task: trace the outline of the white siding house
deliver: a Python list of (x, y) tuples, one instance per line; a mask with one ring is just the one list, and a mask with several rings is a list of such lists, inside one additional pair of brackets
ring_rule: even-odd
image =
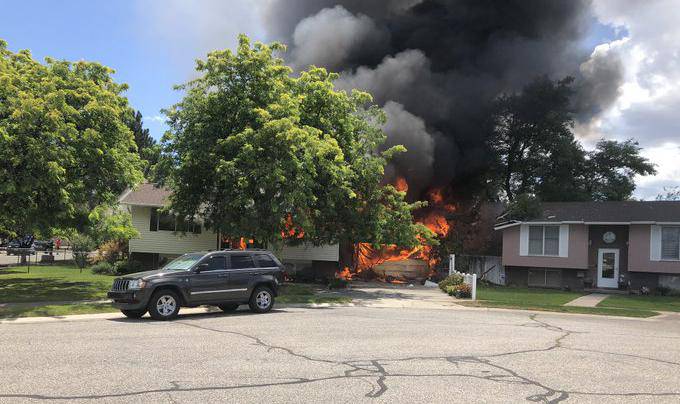
[[(158, 188), (151, 184), (141, 184), (137, 189), (126, 191), (119, 199), (119, 203), (131, 213), (132, 223), (139, 233), (139, 237), (129, 241), (129, 251), (132, 258), (141, 262), (147, 266), (156, 267), (163, 263), (164, 259), (169, 259), (188, 252), (215, 250), (220, 248), (220, 242), (218, 234), (205, 229), (198, 223), (189, 224), (192, 231), (178, 232), (166, 229), (168, 224), (163, 225), (163, 217), (157, 210), (165, 205), (170, 192), (166, 189)], [(318, 247), (305, 245), (299, 246), (287, 246), (273, 252), (293, 271), (311, 269), (315, 267), (336, 268), (339, 260), (339, 246), (336, 244)]]
[(188, 233), (183, 235), (172, 231), (162, 230), (150, 231), (151, 211), (153, 207), (147, 206), (138, 206), (132, 205), (128, 207), (132, 217), (132, 223), (139, 233), (139, 237), (135, 239), (130, 240), (129, 244), (130, 252), (147, 253), (156, 253), (164, 255), (180, 255), (185, 253), (197, 251), (214, 250), (218, 248), (218, 238), (216, 234), (210, 231), (202, 230), (200, 234)]

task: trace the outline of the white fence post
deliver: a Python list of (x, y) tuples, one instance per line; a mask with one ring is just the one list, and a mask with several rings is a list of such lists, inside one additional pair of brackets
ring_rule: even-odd
[(477, 275), (472, 273), (471, 295), (471, 300), (474, 301), (476, 300), (476, 295), (477, 279)]
[(449, 259), (449, 275), (453, 275), (456, 271), (455, 270), (455, 254), (450, 254)]

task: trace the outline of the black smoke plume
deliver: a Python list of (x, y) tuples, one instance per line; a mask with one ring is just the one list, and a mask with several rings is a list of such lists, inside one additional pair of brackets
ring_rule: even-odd
[(490, 132), (489, 119), (491, 102), (501, 93), (514, 92), (538, 76), (560, 79), (568, 75), (576, 77), (575, 109), (581, 120), (591, 119), (617, 97), (621, 78), (621, 63), (616, 55), (584, 49), (582, 42), (593, 20), (589, 0), (402, 0), (380, 1), (358, 0), (278, 0), (269, 5), (266, 16), (270, 37), (290, 45), (289, 62), (298, 70), (312, 64), (340, 72), (339, 88), (359, 88), (369, 91), (386, 111), (389, 121), (386, 128), (389, 144), (404, 144), (410, 151), (394, 161), (388, 174), (405, 176), (409, 183), (409, 196), (417, 197), (431, 186), (450, 185), (452, 189), (481, 182), (491, 160), (484, 142)]

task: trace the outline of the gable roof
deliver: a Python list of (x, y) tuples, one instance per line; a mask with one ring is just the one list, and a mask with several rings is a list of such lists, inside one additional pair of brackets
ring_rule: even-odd
[(119, 199), (120, 204), (144, 206), (163, 207), (167, 202), (171, 191), (163, 187), (157, 187), (153, 184), (147, 183), (143, 183), (134, 189), (130, 189), (123, 193)]
[(541, 214), (536, 218), (525, 221), (508, 221), (496, 224), (496, 230), (522, 223), (607, 223), (615, 224), (619, 223), (623, 224), (636, 223), (680, 223), (680, 201), (608, 201), (604, 202), (545, 202), (541, 204)]

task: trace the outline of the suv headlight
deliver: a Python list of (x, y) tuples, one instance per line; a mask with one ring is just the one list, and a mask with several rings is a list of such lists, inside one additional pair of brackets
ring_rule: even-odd
[(146, 287), (147, 282), (141, 279), (136, 279), (129, 282), (128, 289), (130, 289), (137, 290)]

